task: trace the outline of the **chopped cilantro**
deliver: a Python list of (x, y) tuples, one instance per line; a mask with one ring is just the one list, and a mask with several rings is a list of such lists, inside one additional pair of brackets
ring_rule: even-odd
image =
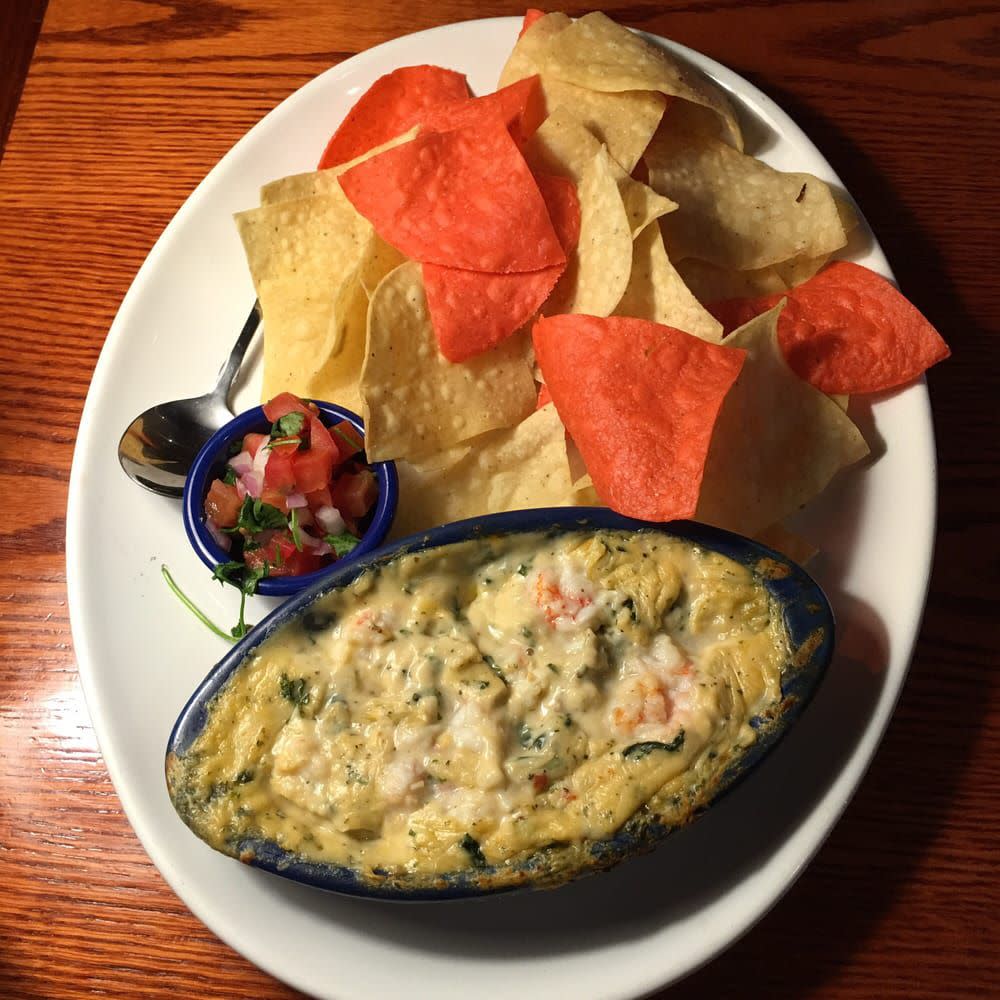
[(279, 689), (282, 697), (296, 705), (304, 705), (308, 703), (310, 696), (306, 679), (302, 677), (292, 679), (283, 673), (280, 678)]
[(173, 579), (167, 566), (162, 563), (161, 573), (168, 586), (175, 595), (195, 616), (204, 625), (217, 635), (229, 642), (233, 642), (234, 638), (226, 633), (207, 617), (179, 587)]
[(660, 750), (668, 752), (677, 752), (683, 747), (685, 739), (685, 733), (682, 728), (675, 738), (668, 743), (657, 741), (646, 741), (633, 744), (625, 749), (622, 753), (623, 758), (636, 760), (643, 758), (653, 751)]
[(272, 439), (293, 437), (300, 434), (305, 425), (306, 417), (304, 413), (299, 411), (293, 411), (284, 415), (272, 424), (270, 435)]
[(327, 534), (324, 539), (328, 545), (332, 548), (337, 556), (340, 557), (350, 552), (360, 543), (360, 539), (348, 532), (344, 532), (335, 535), (331, 534)]
[(277, 508), (260, 500), (247, 496), (244, 500), (239, 512), (236, 526), (225, 530), (230, 533), (243, 531), (248, 534), (255, 534), (264, 530), (285, 528), (289, 525), (286, 516)]
[(298, 509), (292, 508), (289, 518), (289, 528), (293, 542), (297, 550), (301, 552), (303, 547), (298, 517)]
[(235, 485), (237, 481), (237, 476), (235, 471), (232, 467), (227, 465), (227, 466), (223, 475), (222, 480), (226, 485)]
[(468, 854), (473, 867), (481, 868), (489, 866), (479, 844), (469, 833), (465, 833), (459, 842), (459, 846)]

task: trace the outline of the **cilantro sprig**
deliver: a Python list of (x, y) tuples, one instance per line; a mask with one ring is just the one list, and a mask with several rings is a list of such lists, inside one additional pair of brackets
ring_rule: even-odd
[(338, 534), (327, 534), (323, 538), (339, 558), (350, 552), (360, 544), (360, 539), (348, 532), (342, 532)]
[(244, 499), (238, 515), (237, 522), (234, 527), (221, 529), (232, 534), (241, 532), (249, 535), (253, 535), (265, 530), (288, 528), (288, 519), (278, 508), (247, 495)]
[(269, 573), (269, 564), (265, 562), (260, 566), (250, 568), (244, 562), (230, 561), (216, 566), (213, 571), (213, 578), (224, 584), (229, 584), (239, 589), (241, 595), (238, 624), (231, 629), (232, 639), (239, 639), (246, 635), (252, 626), (248, 626), (245, 620), (245, 612), (246, 598), (256, 593), (258, 584)]
[(284, 415), (272, 424), (270, 435), (272, 439), (294, 437), (300, 435), (305, 425), (306, 417), (304, 413), (299, 411), (293, 411)]

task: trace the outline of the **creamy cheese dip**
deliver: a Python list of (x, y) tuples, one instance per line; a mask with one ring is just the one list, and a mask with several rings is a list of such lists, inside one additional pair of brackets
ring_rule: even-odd
[(401, 557), (326, 596), (259, 646), (212, 701), (206, 726), (186, 753), (169, 765), (172, 796), (185, 821), (211, 846), (234, 855), (253, 838), (270, 839), (289, 852), (366, 872), (439, 873), (516, 861), (555, 843), (579, 851), (619, 830), (636, 812), (652, 816), (688, 811), (756, 736), (749, 719), (778, 707), (781, 669), (790, 656), (782, 623), (759, 579), (734, 561), (661, 533), (589, 532), (521, 535), (466, 542)]

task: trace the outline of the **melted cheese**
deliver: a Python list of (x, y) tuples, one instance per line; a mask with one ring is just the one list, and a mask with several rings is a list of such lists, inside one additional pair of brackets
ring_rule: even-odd
[(719, 555), (662, 535), (605, 532), (489, 539), (408, 555), (327, 596), (258, 647), (212, 702), (205, 728), (182, 760), (172, 788), (179, 809), (203, 840), (232, 854), (249, 838), (263, 837), (301, 855), (366, 871), (445, 872), (470, 866), (470, 837), (488, 863), (514, 861), (552, 843), (583, 844), (612, 835), (640, 808), (658, 809), (714, 779), (737, 751), (755, 740), (750, 718), (777, 704), (788, 643), (764, 589), (745, 568)]

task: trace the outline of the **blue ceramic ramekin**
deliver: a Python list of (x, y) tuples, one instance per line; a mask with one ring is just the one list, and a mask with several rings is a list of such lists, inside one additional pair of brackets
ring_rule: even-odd
[[(260, 405), (241, 414), (214, 434), (200, 451), (186, 480), (183, 498), (183, 523), (190, 542), (198, 556), (210, 569), (229, 560), (230, 556), (212, 537), (205, 524), (204, 501), (212, 480), (221, 476), (230, 453), (230, 445), (250, 432), (269, 433), (271, 424)], [(291, 596), (309, 587), (346, 563), (350, 563), (379, 546), (391, 527), (398, 503), (398, 480), (394, 462), (379, 462), (371, 465), (378, 487), (378, 497), (368, 525), (358, 546), (352, 552), (329, 565), (312, 573), (296, 576), (266, 577), (258, 583), (257, 592), (266, 596)], [(363, 420), (353, 412), (331, 403), (314, 400), (327, 427), (342, 420), (348, 421), (364, 436)]]

